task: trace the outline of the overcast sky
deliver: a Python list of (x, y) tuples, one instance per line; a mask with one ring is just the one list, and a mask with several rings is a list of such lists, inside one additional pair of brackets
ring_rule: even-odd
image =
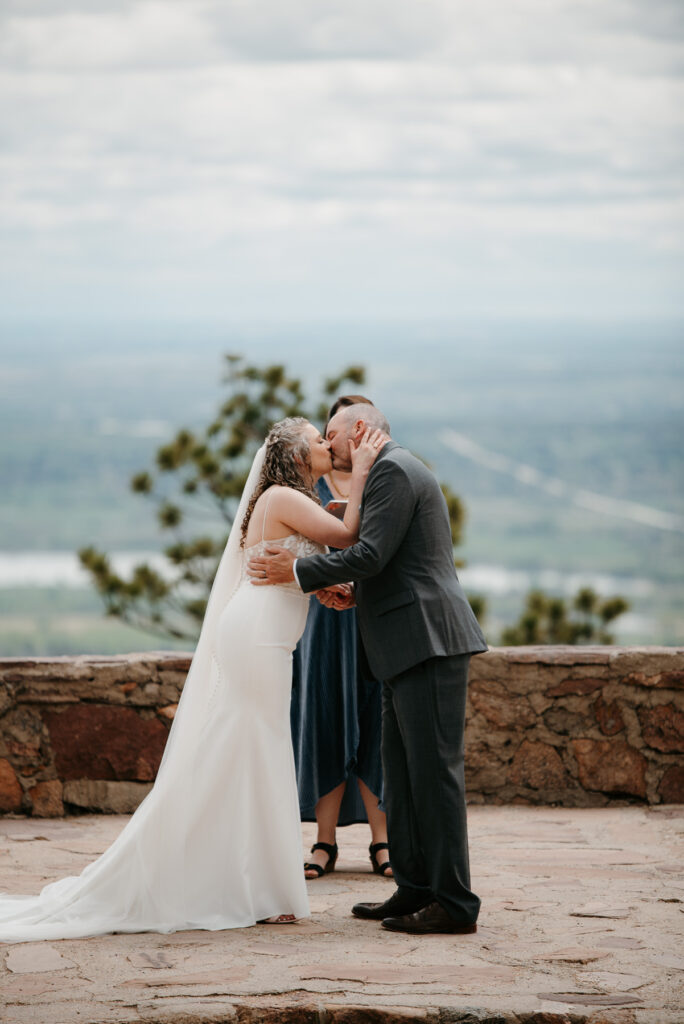
[(465, 313), (622, 316), (682, 312), (684, 4), (675, 0), (291, 0), (3, 0), (0, 9), (0, 208), (2, 275), (0, 303), (6, 314), (250, 317), (353, 316), (457, 317)]

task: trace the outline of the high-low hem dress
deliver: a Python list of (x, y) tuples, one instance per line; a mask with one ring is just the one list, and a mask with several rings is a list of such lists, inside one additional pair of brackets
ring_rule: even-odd
[[(325, 607), (315, 600), (310, 603), (306, 627), (294, 654), (294, 671), (291, 712), (292, 737), (295, 757), (301, 821), (315, 821), (315, 808), (317, 801), (343, 782), (347, 783), (338, 820), (340, 826), (367, 822), (367, 814), (356, 783), (359, 777), (378, 798), (382, 808), (383, 780), (381, 757), (381, 686), (373, 677), (363, 655), (354, 608), (341, 612)], [(316, 484), (322, 506), (326, 506), (334, 497), (323, 477)]]

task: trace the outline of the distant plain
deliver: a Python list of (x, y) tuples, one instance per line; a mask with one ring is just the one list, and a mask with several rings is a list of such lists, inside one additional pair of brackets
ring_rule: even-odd
[[(608, 593), (623, 593), (633, 605), (618, 627), (618, 642), (684, 644), (684, 377), (681, 324), (667, 320), (620, 323), (491, 320), (458, 323), (304, 322), (300, 324), (219, 324), (207, 322), (52, 324), (40, 321), (3, 323), (0, 370), (0, 655), (119, 652), (173, 646), (104, 618), (97, 596), (65, 571), (65, 555), (89, 543), (110, 552), (155, 552), (168, 540), (157, 529), (151, 507), (128, 490), (130, 475), (151, 465), (156, 448), (183, 426), (200, 428), (209, 422), (224, 397), (222, 354), (240, 352), (255, 363), (280, 362), (304, 381), (315, 406), (321, 379), (353, 362), (367, 367), (366, 393), (389, 414), (395, 438), (424, 457), (464, 500), (468, 514), (460, 557), (466, 589), (488, 597), (487, 637), (496, 644), (502, 627), (518, 618), (529, 585), (565, 593), (588, 581)], [(670, 520), (668, 529), (640, 521), (636, 504)], [(606, 499), (611, 512), (583, 507), (577, 497), (587, 493)], [(472, 444), (470, 456), (446, 443), (454, 433)]]

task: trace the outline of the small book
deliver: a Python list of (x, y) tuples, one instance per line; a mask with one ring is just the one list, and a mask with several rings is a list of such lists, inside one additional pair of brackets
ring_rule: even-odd
[(326, 511), (332, 514), (341, 520), (343, 519), (345, 514), (348, 503), (347, 501), (331, 500), (325, 507)]

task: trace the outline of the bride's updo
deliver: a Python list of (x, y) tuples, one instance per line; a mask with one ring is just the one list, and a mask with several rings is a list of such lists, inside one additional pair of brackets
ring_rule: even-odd
[(309, 442), (303, 429), (310, 424), (304, 417), (289, 417), (274, 424), (266, 438), (264, 462), (258, 482), (250, 501), (241, 526), (241, 544), (243, 548), (252, 513), (259, 497), (272, 485), (281, 485), (299, 491), (321, 504), (313, 485)]

